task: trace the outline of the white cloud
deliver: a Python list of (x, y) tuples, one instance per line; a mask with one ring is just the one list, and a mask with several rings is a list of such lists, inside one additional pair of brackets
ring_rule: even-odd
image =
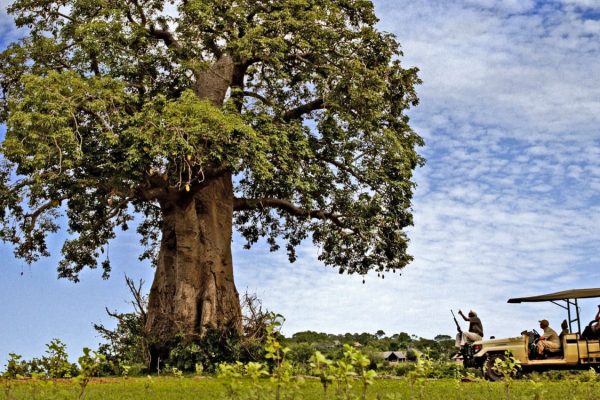
[[(534, 2), (492, 1), (457, 2), (375, 1), (383, 29), (397, 33), (405, 54), (404, 64), (419, 66), (424, 83), (419, 89), (422, 105), (411, 113), (414, 125), (428, 141), (424, 153), (429, 163), (416, 174), (418, 188), (414, 202), (415, 226), (410, 230), (411, 252), (416, 258), (399, 279), (393, 275), (382, 281), (370, 277), (363, 286), (358, 279), (338, 276), (334, 271), (320, 272), (314, 256), (304, 256), (298, 266), (286, 266), (287, 262), (267, 254), (269, 268), (256, 277), (245, 273), (257, 256), (236, 255), (240, 281), (261, 292), (268, 306), (289, 316), (289, 330), (320, 329), (333, 332), (352, 331), (404, 331), (429, 336), (453, 330), (448, 308), (476, 308), (483, 318), (487, 333), (498, 336), (517, 335), (522, 329), (533, 327), (542, 316), (550, 319), (556, 327), (564, 317), (560, 309), (550, 304), (507, 305), (507, 298), (589, 286), (599, 278), (600, 212), (600, 89), (598, 85), (600, 49), (597, 24), (578, 8), (547, 4), (534, 8)], [(583, 315), (593, 316), (595, 310), (584, 307)], [(578, 6), (596, 5), (579, 1)]]

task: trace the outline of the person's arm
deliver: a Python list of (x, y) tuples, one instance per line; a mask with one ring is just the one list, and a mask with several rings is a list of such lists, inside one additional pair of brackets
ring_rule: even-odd
[[(459, 309), (458, 313), (460, 314), (465, 321), (470, 321), (470, 319), (465, 316), (462, 311), (462, 310)], [(599, 308), (599, 314), (600, 312), (600, 306)]]
[(600, 321), (600, 304), (598, 307), (598, 311), (594, 319), (597, 321)]

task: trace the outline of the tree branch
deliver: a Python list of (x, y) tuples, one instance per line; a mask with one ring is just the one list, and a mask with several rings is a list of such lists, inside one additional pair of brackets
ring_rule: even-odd
[(323, 98), (318, 98), (310, 102), (299, 106), (293, 109), (286, 111), (283, 116), (283, 120), (286, 122), (289, 122), (293, 120), (300, 119), (304, 115), (317, 110), (327, 108)]
[(272, 106), (272, 102), (263, 96), (257, 93), (248, 91), (243, 91), (243, 95), (246, 97), (251, 97), (259, 100), (263, 103), (268, 106)]
[(136, 312), (137, 313), (142, 316), (144, 323), (146, 322), (147, 318), (147, 298), (143, 295), (142, 290), (144, 284), (144, 280), (142, 279), (139, 280), (139, 284), (136, 286), (135, 282), (129, 277), (125, 274), (126, 284), (131, 293), (133, 297), (132, 304)]
[(309, 210), (298, 207), (291, 203), (290, 201), (276, 198), (260, 198), (256, 199), (240, 198), (234, 198), (234, 211), (247, 211), (265, 208), (275, 208), (286, 212), (292, 215), (299, 217), (311, 218), (323, 220), (328, 220), (333, 222), (339, 226), (344, 226), (341, 220), (342, 216), (320, 210)]
[(155, 38), (163, 41), (167, 47), (172, 48), (180, 49), (181, 47), (180, 43), (178, 42), (170, 31), (163, 29), (156, 29), (154, 25), (151, 25), (147, 30), (148, 33)]
[(25, 232), (27, 236), (32, 232), (39, 216), (49, 209), (57, 207), (57, 201), (59, 205), (63, 200), (69, 199), (67, 195), (63, 195), (57, 199), (53, 199), (43, 204), (38, 208), (32, 212), (24, 216), (30, 219), (28, 226)]
[(316, 158), (322, 161), (330, 164), (334, 166), (339, 169), (339, 170), (349, 174), (353, 177), (359, 182), (363, 183), (367, 183), (364, 176), (360, 175), (357, 171), (350, 166), (336, 160), (325, 157), (317, 153)]
[[(110, 212), (105, 220), (108, 221), (115, 217), (119, 215), (122, 209), (126, 207), (126, 205), (133, 199), (129, 197), (126, 197), (114, 207), (110, 210)], [(109, 205), (112, 205), (112, 202), (110, 202)], [(109, 200), (111, 200), (110, 197)]]

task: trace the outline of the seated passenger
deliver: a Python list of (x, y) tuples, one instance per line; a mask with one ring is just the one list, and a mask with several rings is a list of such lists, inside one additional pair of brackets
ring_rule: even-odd
[(538, 340), (537, 347), (538, 355), (543, 355), (545, 349), (551, 352), (556, 352), (560, 351), (561, 345), (559, 337), (557, 333), (553, 329), (549, 327), (549, 322), (544, 319), (539, 321), (541, 330), (542, 328), (544, 333)]
[(594, 319), (584, 330), (581, 336), (582, 339), (587, 339), (585, 340), (594, 339), (600, 339), (600, 304), (598, 307), (598, 311)]
[(564, 335), (569, 333), (568, 324), (567, 320), (565, 318), (561, 324), (561, 330), (562, 328), (560, 335), (561, 340)]

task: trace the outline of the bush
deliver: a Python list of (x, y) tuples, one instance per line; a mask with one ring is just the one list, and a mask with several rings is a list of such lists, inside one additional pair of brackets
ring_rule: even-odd
[(230, 328), (223, 330), (208, 330), (204, 337), (191, 342), (187, 340), (182, 336), (178, 337), (177, 342), (170, 352), (168, 363), (170, 367), (174, 367), (181, 371), (188, 372), (195, 372), (197, 364), (202, 365), (203, 369), (210, 372), (215, 371), (217, 365), (221, 363), (230, 363), (239, 360), (240, 356), (240, 337), (234, 328)]
[[(43, 370), (49, 378), (68, 378), (76, 376), (78, 373), (78, 369), (76, 365), (69, 362), (65, 344), (59, 339), (54, 339), (47, 345), (47, 351), (46, 349), (47, 356), (43, 356), (41, 360), (40, 359)], [(35, 359), (31, 361), (36, 361)]]
[(315, 351), (314, 347), (310, 344), (306, 343), (299, 343), (297, 344), (292, 344), (288, 347), (290, 347), (289, 359), (296, 364), (305, 367), (309, 364), (309, 362)]
[(14, 353), (9, 353), (9, 359), (7, 364), (6, 369), (2, 376), (8, 378), (16, 378), (22, 376), (28, 376), (28, 366), (26, 361), (22, 360), (22, 356)]
[(59, 339), (53, 339), (47, 346), (46, 355), (40, 359), (34, 358), (30, 361), (22, 360), (22, 356), (14, 353), (10, 353), (6, 369), (7, 370), (1, 375), (8, 378), (27, 377), (34, 375), (42, 375), (51, 378), (69, 378), (77, 376), (79, 372), (77, 365), (69, 362), (65, 344)]
[(94, 328), (106, 342), (99, 346), (98, 353), (102, 355), (104, 360), (100, 367), (100, 375), (123, 375), (125, 366), (144, 365), (144, 369), (148, 364), (148, 349), (145, 328), (147, 313), (147, 296), (143, 295), (143, 279), (136, 284), (131, 278), (125, 276), (126, 283), (133, 298), (130, 302), (135, 310), (129, 313), (112, 312), (106, 309), (108, 316), (116, 320), (117, 324), (116, 328), (111, 330), (100, 324), (94, 324)]
[(404, 363), (399, 363), (393, 367), (396, 376), (405, 376), (412, 371), (416, 370), (416, 364), (413, 362), (402, 362)]

